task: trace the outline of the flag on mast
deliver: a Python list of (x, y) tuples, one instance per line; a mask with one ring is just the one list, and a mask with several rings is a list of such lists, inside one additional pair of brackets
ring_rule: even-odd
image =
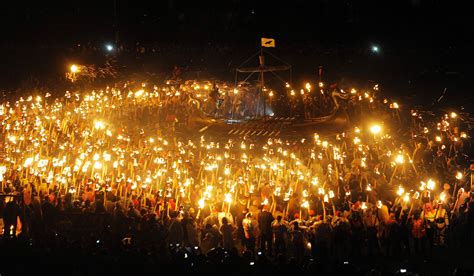
[(271, 38), (263, 38), (262, 36), (261, 41), (261, 46), (264, 47), (275, 47), (275, 39)]

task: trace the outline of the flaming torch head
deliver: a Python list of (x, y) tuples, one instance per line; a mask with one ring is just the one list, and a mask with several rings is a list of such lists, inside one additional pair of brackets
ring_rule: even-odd
[(370, 131), (375, 135), (376, 135), (381, 132), (381, 126), (376, 124), (377, 125), (373, 125), (370, 127)]
[(400, 185), (397, 192), (398, 196), (402, 196), (402, 195), (404, 192), (404, 188), (401, 186)]
[(202, 210), (203, 206), (204, 208), (205, 202), (204, 198), (201, 198), (198, 202), (199, 209), (200, 207)]
[(70, 67), (70, 69), (71, 73), (75, 73), (79, 72), (79, 66), (75, 65), (77, 64), (72, 64)]
[(395, 162), (399, 164), (403, 164), (404, 162), (404, 156), (402, 154), (398, 154), (396, 157)]

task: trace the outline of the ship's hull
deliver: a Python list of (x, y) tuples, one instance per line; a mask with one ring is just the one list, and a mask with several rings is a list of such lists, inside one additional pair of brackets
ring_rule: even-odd
[(203, 134), (240, 137), (249, 136), (272, 137), (290, 137), (297, 134), (298, 137), (307, 136), (312, 136), (316, 133), (323, 135), (339, 132), (347, 127), (348, 123), (348, 118), (343, 110), (340, 109), (332, 114), (324, 116), (305, 119), (291, 118), (281, 118), (269, 117), (254, 119), (237, 120), (225, 119), (215, 119), (197, 116), (193, 116), (190, 120), (190, 125)]

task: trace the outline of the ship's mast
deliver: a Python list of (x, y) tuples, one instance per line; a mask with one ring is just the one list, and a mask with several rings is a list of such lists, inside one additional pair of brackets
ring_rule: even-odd
[(263, 47), (261, 47), (259, 58), (260, 80), (260, 87), (261, 85), (260, 93), (261, 91), (260, 97), (262, 98), (263, 102), (263, 117), (267, 116), (266, 115), (266, 107), (264, 91), (264, 70), (265, 62), (263, 52)]
[[(279, 79), (284, 82), (279, 76), (273, 73), (277, 71), (284, 71), (289, 70), (290, 74), (290, 83), (291, 81), (291, 65), (283, 61), (269, 52), (268, 53), (269, 55), (283, 63), (283, 65), (269, 66), (266, 65), (264, 53), (263, 43), (259, 50), (255, 53), (238, 67), (236, 70), (235, 85), (238, 86), (238, 73), (245, 73), (250, 74), (245, 78), (244, 82), (250, 78), (254, 73), (258, 73), (258, 82), (257, 86), (257, 90), (253, 90), (258, 93), (255, 95), (257, 102), (255, 109), (255, 118), (260, 117), (261, 112), (263, 111), (263, 117), (266, 117), (266, 106), (265, 83), (265, 79), (264, 72), (271, 72)], [(241, 67), (245, 64), (258, 55), (259, 59), (259, 64), (255, 67)], [(263, 110), (260, 109), (261, 105), (260, 101), (263, 101)], [(258, 89), (259, 85), (261, 89)]]

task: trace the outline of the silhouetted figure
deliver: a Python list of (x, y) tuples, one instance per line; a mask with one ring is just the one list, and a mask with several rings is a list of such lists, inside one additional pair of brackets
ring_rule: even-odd
[(273, 237), (275, 244), (275, 253), (278, 257), (279, 254), (286, 254), (286, 250), (285, 237), (288, 231), (287, 226), (283, 223), (281, 214), (280, 216), (279, 214), (276, 219), (272, 223), (271, 228), (272, 226)]
[(50, 197), (46, 195), (43, 201), (42, 208), (43, 220), (46, 233), (49, 233), (54, 230), (57, 216), (57, 210), (54, 206), (50, 201)]
[(265, 251), (268, 255), (272, 255), (272, 238), (273, 234), (272, 229), (272, 223), (274, 219), (273, 214), (268, 211), (268, 207), (264, 205), (263, 211), (259, 213), (258, 218), (258, 224), (260, 232), (260, 250)]
[(17, 224), (18, 217), (20, 216), (20, 207), (17, 202), (13, 197), (8, 197), (7, 196), (6, 201), (7, 202), (3, 211), (4, 231), (4, 236), (10, 238), (12, 238), (16, 236)]

